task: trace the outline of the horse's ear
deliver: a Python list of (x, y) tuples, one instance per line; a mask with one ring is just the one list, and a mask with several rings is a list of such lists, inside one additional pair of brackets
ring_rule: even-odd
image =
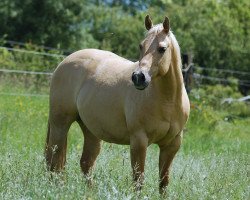
[(145, 18), (145, 26), (147, 30), (150, 30), (153, 26), (152, 20), (151, 19), (149, 15), (148, 14)]
[(168, 34), (170, 29), (170, 22), (168, 17), (165, 17), (165, 19), (163, 23), (163, 27), (165, 32)]

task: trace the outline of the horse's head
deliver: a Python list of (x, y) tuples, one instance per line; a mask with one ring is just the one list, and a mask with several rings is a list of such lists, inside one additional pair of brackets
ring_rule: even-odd
[(139, 67), (133, 72), (132, 76), (132, 80), (134, 84), (137, 89), (142, 90), (146, 88), (152, 79), (159, 76), (164, 76), (167, 72), (169, 68), (171, 61), (171, 50), (170, 25), (169, 20), (166, 16), (163, 23), (154, 26), (148, 14), (145, 19), (145, 26), (148, 31), (145, 39), (139, 44), (140, 52)]

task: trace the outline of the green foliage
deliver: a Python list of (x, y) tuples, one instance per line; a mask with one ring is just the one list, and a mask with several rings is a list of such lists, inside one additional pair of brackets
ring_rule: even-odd
[(216, 85), (214, 86), (208, 86), (201, 88), (192, 90), (190, 96), (191, 105), (192, 109), (191, 114), (191, 119), (195, 125), (200, 126), (205, 126), (209, 132), (213, 132), (218, 127), (225, 122), (233, 122), (237, 119), (248, 118), (250, 117), (250, 104), (246, 102), (242, 102), (234, 101), (230, 103), (223, 101), (228, 98), (237, 99), (243, 96), (237, 91), (237, 88), (228, 86)]
[(249, 117), (250, 115), (250, 104), (246, 104), (245, 102), (234, 102), (230, 104), (227, 107), (228, 110), (230, 110), (230, 115), (228, 116), (230, 120), (230, 117), (237, 116), (243, 118)]
[[(50, 71), (54, 70), (56, 66), (60, 63), (64, 56), (58, 56), (61, 52), (52, 50), (45, 53), (44, 49), (38, 47), (30, 44), (26, 44), (25, 48), (20, 49), (19, 47), (15, 47), (16, 51), (8, 51), (6, 48), (0, 49), (0, 62), (1, 68), (11, 69), (15, 69), (33, 71)], [(51, 56), (43, 55), (47, 53), (50, 54), (55, 54), (55, 56)], [(29, 52), (23, 52), (23, 50), (27, 51)], [(38, 54), (35, 53), (38, 52)], [(17, 50), (19, 49), (20, 51)]]
[(208, 66), (214, 68), (222, 68), (249, 71), (248, 67), (250, 64), (248, 59), (250, 50), (249, 47), (250, 40), (249, 33), (249, 29), (250, 13), (249, 8), (250, 4), (248, 0), (240, 1), (231, 1), (229, 0), (219, 1), (214, 0), (210, 1), (194, 0), (182, 1), (175, 3), (172, 1), (165, 1), (166, 10), (173, 22), (172, 27), (177, 37), (184, 52), (193, 51), (195, 62), (202, 66)]
[(128, 13), (124, 13), (120, 7), (110, 8), (107, 7), (105, 8), (98, 7), (100, 8), (93, 7), (93, 24), (91, 30), (92, 34), (96, 40), (100, 41), (100, 48), (108, 50), (115, 52), (120, 55), (122, 55), (130, 59), (137, 59), (139, 56), (139, 50), (138, 46), (140, 41), (143, 37), (144, 29), (143, 21), (145, 17), (140, 13), (135, 14), (137, 15), (132, 16)]
[(250, 20), (250, 2), (247, 0), (225, 0), (221, 1), (213, 0), (209, 1), (197, 0), (178, 1), (166, 0), (157, 1), (153, 0), (142, 1), (140, 0), (134, 1), (118, 0), (120, 1), (78, 0), (69, 1), (63, 0), (55, 0), (57, 1), (45, 0), (44, 1), (36, 0), (12, 1), (4, 0), (0, 2), (0, 21), (2, 22), (0, 32), (0, 36), (7, 35), (6, 39), (35, 43), (65, 49), (98, 48), (110, 50), (120, 55), (130, 59), (138, 59), (138, 42), (143, 39), (144, 25), (144, 18), (146, 14), (150, 14), (155, 24), (162, 22), (165, 15), (170, 17), (172, 30), (176, 35), (183, 52), (193, 52), (194, 56), (194, 61), (201, 66), (207, 66), (213, 68), (222, 68), (247, 71), (250, 64), (249, 58), (250, 46), (250, 36), (249, 32)]
[(14, 61), (14, 55), (6, 49), (0, 49), (0, 65), (4, 67), (2, 68), (9, 68), (7, 69), (16, 68), (16, 63)]
[(85, 1), (73, 0), (69, 1), (63, 0), (46, 0), (42, 1), (38, 0), (9, 1), (3, 0), (0, 4), (0, 21), (2, 21), (2, 27), (0, 31), (0, 35), (7, 34), (8, 39), (27, 42), (31, 41), (36, 44), (42, 44), (54, 47), (70, 49), (86, 48), (91, 46), (96, 47), (96, 42), (88, 33), (84, 27), (84, 17), (88, 12)]

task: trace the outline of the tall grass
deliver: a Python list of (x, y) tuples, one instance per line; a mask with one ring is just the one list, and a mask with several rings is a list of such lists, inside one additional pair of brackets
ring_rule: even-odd
[[(158, 193), (158, 147), (152, 144), (148, 149), (146, 164), (146, 172), (145, 186), (140, 194), (133, 191), (130, 165), (129, 146), (122, 146), (113, 144), (103, 143), (101, 153), (97, 160), (96, 166), (93, 174), (94, 184), (91, 188), (87, 187), (85, 180), (80, 170), (79, 162), (82, 150), (83, 136), (77, 124), (73, 124), (69, 133), (69, 142), (67, 156), (67, 163), (65, 173), (56, 175), (51, 178), (51, 174), (45, 170), (45, 164), (43, 154), (48, 113), (48, 97), (28, 97), (1, 95), (0, 101), (0, 199), (127, 199), (161, 199)], [(250, 139), (250, 118), (237, 116), (229, 120), (225, 118), (231, 114), (226, 110), (216, 110), (206, 105), (197, 103), (193, 107), (190, 119), (185, 131), (183, 144), (175, 159), (172, 167), (170, 184), (167, 190), (167, 199), (249, 199), (250, 195), (249, 181)]]

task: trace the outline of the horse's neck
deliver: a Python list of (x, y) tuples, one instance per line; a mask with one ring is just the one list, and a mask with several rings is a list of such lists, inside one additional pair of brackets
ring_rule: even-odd
[(164, 77), (161, 77), (159, 81), (160, 93), (165, 102), (170, 103), (181, 104), (182, 98), (183, 81), (182, 72), (180, 67), (176, 67), (171, 64), (169, 69), (167, 73)]

